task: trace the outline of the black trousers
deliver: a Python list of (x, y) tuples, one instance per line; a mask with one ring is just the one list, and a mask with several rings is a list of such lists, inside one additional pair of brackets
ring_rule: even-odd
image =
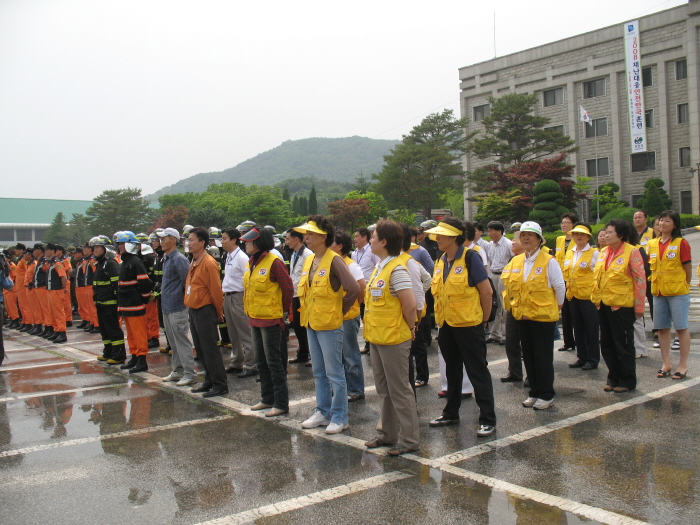
[(574, 335), (576, 344), (577, 356), (579, 361), (597, 366), (600, 360), (599, 314), (595, 305), (590, 301), (574, 298), (566, 301), (569, 305), (572, 321), (574, 328)]
[(203, 386), (210, 386), (213, 390), (228, 389), (226, 373), (221, 350), (218, 346), (218, 318), (215, 307), (210, 304), (197, 309), (189, 308), (190, 329), (194, 346), (200, 363), (204, 369), (205, 375)]
[(427, 347), (425, 341), (425, 332), (430, 332), (430, 317), (427, 315), (421, 319), (416, 333), (416, 337), (411, 344), (410, 355), (411, 365), (414, 358), (415, 360), (415, 380), (418, 380), (428, 382), (429, 374)]
[[(3, 308), (4, 304), (0, 303), (0, 364), (1, 366), (5, 358), (4, 341), (2, 331), (2, 327), (4, 323), (4, 315)], [(1, 289), (0, 293), (2, 293)]]
[(608, 377), (608, 385), (614, 387), (625, 387), (631, 389), (636, 389), (636, 355), (634, 341), (634, 329), (635, 315), (633, 307), (625, 308), (625, 307), (615, 310), (601, 302), (599, 313), (601, 340), (600, 338), (601, 353), (609, 370)]
[(446, 376), (448, 385), (446, 406), (443, 410), (443, 417), (450, 419), (458, 419), (461, 404), (462, 384), (462, 366), (466, 369), (468, 377), (474, 388), (474, 394), (476, 402), (480, 409), (479, 423), (485, 425), (496, 425), (496, 419), (492, 380), (488, 367), (487, 354), (483, 324), (470, 327), (452, 327), (445, 322), (439, 330), (438, 343), (446, 365)]
[(530, 384), (529, 397), (547, 400), (551, 400), (555, 395), (553, 384), (554, 380), (553, 354), (554, 336), (554, 322), (542, 322), (527, 320), (517, 321), (526, 373)]
[[(105, 347), (112, 345), (112, 347), (120, 346), (124, 346), (124, 334), (119, 321), (117, 305), (104, 305), (96, 304), (97, 313), (100, 333)], [(104, 357), (110, 357), (106, 355)]]
[(505, 348), (508, 361), (508, 370), (510, 376), (521, 380), (523, 377), (522, 354), (519, 331), (519, 326), (518, 322), (514, 317), (511, 312), (507, 311), (505, 327), (506, 332), (505, 337)]
[[(303, 361), (308, 361), (310, 357), (309, 351), (307, 331), (306, 328), (300, 325), (300, 316), (299, 312), (300, 306), (300, 300), (298, 297), (294, 297), (292, 302), (293, 312), (293, 319), (291, 323), (291, 327), (294, 331), (296, 335), (298, 343), (298, 347), (297, 358)], [(286, 362), (286, 356), (285, 358), (285, 364)]]
[(569, 302), (565, 300), (563, 304), (561, 312), (563, 339), (563, 346), (569, 349), (575, 348), (575, 343), (574, 330), (572, 322), (570, 309), (569, 306)]

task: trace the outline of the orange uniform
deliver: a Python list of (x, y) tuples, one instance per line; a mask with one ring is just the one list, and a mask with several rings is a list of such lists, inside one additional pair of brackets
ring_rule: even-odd
[(65, 316), (66, 322), (72, 321), (71, 289), (71, 282), (70, 278), (72, 271), (72, 267), (71, 262), (69, 257), (66, 257), (61, 261), (63, 266), (66, 273), (66, 277), (68, 278), (65, 288), (64, 305)]
[(47, 282), (46, 291), (47, 303), (50, 310), (51, 320), (50, 326), (57, 332), (66, 332), (66, 323), (64, 305), (65, 290), (67, 277), (63, 261), (58, 260), (58, 257), (46, 262), (47, 270)]
[(44, 311), (37, 291), (34, 287), (34, 275), (37, 263), (36, 259), (32, 259), (26, 266), (25, 285), (27, 288), (27, 294), (28, 300), (32, 314), (33, 324), (38, 325), (45, 324)]
[(15, 286), (17, 290), (19, 306), (22, 314), (23, 324), (29, 325), (34, 324), (32, 312), (29, 301), (28, 292), (25, 281), (27, 270), (27, 262), (21, 257), (16, 266), (16, 275)]

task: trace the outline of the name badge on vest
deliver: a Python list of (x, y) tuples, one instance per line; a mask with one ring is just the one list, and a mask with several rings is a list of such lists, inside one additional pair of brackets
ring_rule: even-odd
[(581, 268), (586, 268), (588, 265), (589, 264), (585, 261), (582, 261), (579, 266)]
[(569, 266), (571, 262), (570, 260), (565, 260), (564, 262), (564, 266)]
[(382, 297), (383, 295), (383, 290), (379, 289), (372, 288), (371, 291), (372, 298), (373, 297)]
[(669, 250), (677, 250), (678, 248), (678, 246), (670, 246), (666, 249)]
[(521, 271), (521, 269), (519, 268), (514, 268), (513, 270), (512, 268), (512, 273), (520, 273)]
[(657, 254), (656, 253), (653, 253), (649, 254), (649, 256), (650, 260), (652, 258), (656, 258), (657, 256)]
[(640, 243), (640, 245), (644, 246), (648, 244), (648, 241), (645, 237)]
[(677, 253), (672, 251), (670, 252), (668, 252), (666, 256), (667, 256), (667, 259), (674, 259), (676, 257)]

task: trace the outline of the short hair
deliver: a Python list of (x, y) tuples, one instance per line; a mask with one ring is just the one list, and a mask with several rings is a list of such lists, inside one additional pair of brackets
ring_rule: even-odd
[(209, 243), (209, 233), (206, 228), (202, 227), (195, 227), (188, 233), (193, 234), (197, 237), (199, 241), (204, 241), (206, 247)]
[(324, 231), (328, 232), (326, 237), (325, 242), (326, 247), (330, 247), (333, 243), (335, 238), (335, 228), (334, 226), (327, 217), (320, 215), (312, 215), (307, 218), (307, 222), (314, 221), (319, 228)]
[(231, 240), (235, 241), (236, 245), (240, 246), (240, 242), (239, 240), (241, 236), (241, 235), (240, 231), (234, 228), (228, 227), (221, 229), (222, 236), (225, 232), (229, 238)]
[(455, 217), (447, 217), (443, 218), (441, 222), (451, 226), (460, 230), (461, 234), (456, 237), (456, 241), (457, 245), (461, 245), (465, 242), (466, 236), (466, 231), (465, 222)]
[(61, 251), (64, 255), (66, 252), (65, 247), (63, 245), (57, 244), (55, 250), (57, 251)]
[(621, 219), (611, 219), (606, 225), (606, 230), (610, 225), (614, 228), (617, 235), (622, 241), (636, 246), (638, 240), (638, 236), (635, 229), (628, 221)]
[(504, 225), (499, 221), (492, 221), (487, 224), (487, 229), (499, 230), (502, 234), (505, 230)]
[(286, 234), (290, 234), (293, 237), (298, 238), (302, 243), (304, 240), (304, 234), (300, 232), (295, 230), (294, 228), (291, 228), (286, 231)]
[(45, 249), (44, 245), (40, 243), (36, 243), (33, 248), (32, 250), (39, 250), (43, 252), (45, 251)]
[(410, 234), (412, 238), (415, 237), (417, 237), (418, 233), (418, 229), (414, 227), (410, 227)]
[(257, 224), (250, 229), (254, 229), (258, 231), (259, 235), (255, 240), (247, 242), (252, 242), (254, 247), (263, 252), (272, 250), (274, 247), (274, 241), (271, 230), (267, 229), (260, 225)]
[(571, 212), (567, 212), (567, 213), (562, 214), (560, 219), (562, 220), (566, 218), (570, 219), (573, 225), (574, 224), (580, 221), (578, 217), (575, 213)]
[(672, 219), (674, 223), (674, 228), (671, 234), (672, 238), (677, 238), (682, 237), (681, 228), (681, 222), (680, 215), (675, 211), (671, 210), (662, 211), (658, 216), (659, 219), (663, 218), (668, 217)]
[(381, 220), (377, 222), (375, 232), (379, 240), (386, 240), (386, 249), (389, 255), (394, 256), (400, 255), (401, 249), (403, 242), (403, 230), (397, 222), (390, 220)]
[(643, 210), (642, 209), (638, 209), (636, 210), (635, 210), (634, 214), (639, 213), (637, 212), (642, 213), (645, 218), (649, 218), (648, 217), (647, 213)]
[(468, 221), (464, 221), (465, 231), (466, 240), (469, 240), (470, 242), (474, 241), (475, 235), (476, 233), (474, 224)]
[(15, 249), (20, 250), (26, 250), (26, 246), (22, 243), (17, 243), (17, 246), (16, 244)]
[(406, 252), (410, 251), (411, 239), (411, 233), (410, 229), (407, 224), (401, 222), (400, 225), (402, 229), (403, 235), (402, 250)]
[(479, 222), (474, 222), (473, 224), (476, 230), (478, 230), (483, 233), (485, 230), (483, 224)]
[(335, 235), (335, 243), (340, 247), (340, 251), (342, 256), (347, 256), (350, 252), (352, 248), (352, 241), (349, 234), (345, 232), (341, 231), (337, 231)]
[(57, 247), (57, 245), (53, 243), (47, 243), (45, 247), (46, 250), (49, 250), (56, 251)]
[(371, 236), (371, 234), (368, 228), (362, 227), (358, 227), (360, 228), (356, 228), (355, 232), (368, 239), (369, 240)]

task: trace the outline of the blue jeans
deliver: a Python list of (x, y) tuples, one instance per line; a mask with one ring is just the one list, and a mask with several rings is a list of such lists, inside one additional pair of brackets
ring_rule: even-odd
[(266, 327), (251, 327), (252, 341), (260, 377), (261, 397), (262, 402), (282, 410), (288, 410), (289, 402), (289, 397), (286, 377), (280, 347), (282, 328), (278, 325)]
[(346, 320), (343, 323), (344, 338), (343, 353), (342, 357), (348, 393), (353, 394), (364, 395), (364, 375), (359, 345), (357, 338), (360, 325), (360, 318), (359, 315), (356, 319)]
[(315, 383), (317, 410), (327, 419), (336, 424), (348, 424), (348, 402), (346, 381), (343, 363), (343, 326), (335, 330), (317, 331), (307, 327), (308, 340), (312, 363), (312, 367)]

